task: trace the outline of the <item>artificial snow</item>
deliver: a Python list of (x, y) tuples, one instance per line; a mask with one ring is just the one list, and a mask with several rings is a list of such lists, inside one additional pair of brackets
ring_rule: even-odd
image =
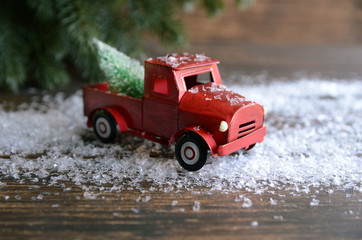
[(252, 202), (249, 198), (245, 197), (244, 196), (244, 200), (242, 206), (244, 208), (250, 208), (252, 206)]
[(36, 199), (41, 200), (44, 198), (44, 195), (40, 194), (36, 197)]
[(22, 198), (20, 195), (15, 195), (14, 199), (15, 197), (15, 199), (20, 201)]
[(251, 224), (252, 227), (257, 227), (259, 225), (258, 222), (259, 221), (252, 221)]
[(194, 203), (193, 208), (192, 206), (193, 211), (199, 211), (200, 209), (200, 202), (198, 201), (194, 201)]
[(169, 55), (171, 54), (164, 55), (166, 56), (157, 57), (157, 59), (163, 62), (167, 65), (173, 67), (171, 68), (175, 68), (181, 65), (196, 62), (200, 62), (211, 61), (211, 58), (208, 57), (203, 54), (195, 54), (195, 55), (187, 53), (180, 54), (172, 53), (174, 54)]
[(236, 197), (234, 201), (237, 202), (243, 202), (242, 205), (243, 208), (250, 208), (252, 206), (252, 202), (250, 198), (246, 197), (243, 195), (238, 195), (240, 196)]
[(277, 220), (281, 220), (282, 221), (284, 219), (282, 215), (275, 215), (274, 214), (273, 219)]
[(255, 102), (251, 101), (248, 99), (238, 94), (236, 94), (224, 85), (220, 84), (217, 84), (213, 82), (211, 82), (204, 85), (197, 85), (189, 89), (188, 92), (195, 94), (201, 92), (202, 92), (204, 96), (206, 101), (210, 101), (212, 100), (217, 104), (223, 104), (223, 102), (227, 102), (230, 106), (235, 106), (240, 105), (245, 106), (255, 104)]
[(171, 206), (175, 206), (179, 203), (178, 202), (177, 200), (174, 200), (171, 202)]
[(310, 201), (310, 206), (318, 206), (320, 201), (317, 199), (313, 198), (311, 202)]
[(277, 201), (272, 198), (270, 198), (270, 204), (273, 206), (277, 205)]
[(136, 202), (141, 202), (141, 201), (143, 202), (147, 202), (151, 200), (151, 196), (145, 196), (143, 199), (140, 195), (136, 200)]
[[(233, 192), (242, 189), (256, 194), (283, 188), (291, 195), (296, 196), (314, 191), (316, 187), (333, 194), (330, 188), (351, 189), (361, 193), (362, 167), (362, 80), (351, 81), (312, 79), (301, 79), (295, 82), (278, 81), (264, 84), (233, 85), (231, 89), (267, 107), (269, 112), (265, 120), (268, 132), (263, 143), (257, 145), (250, 151), (246, 152), (242, 150), (228, 156), (215, 158), (209, 157), (205, 166), (197, 172), (188, 172), (182, 169), (174, 157), (150, 157), (150, 152), (163, 150), (158, 144), (122, 133), (120, 141), (115, 144), (104, 144), (97, 140), (92, 130), (86, 127), (86, 119), (83, 115), (82, 95), (80, 91), (66, 99), (63, 94), (44, 97), (42, 103), (25, 103), (12, 110), (4, 103), (0, 107), (0, 173), (4, 178), (11, 177), (23, 183), (26, 179), (45, 184), (61, 186), (67, 192), (66, 181), (71, 181), (84, 191), (83, 197), (95, 200), (101, 192), (121, 192), (128, 189), (171, 192), (182, 190), (193, 191), (196, 185), (211, 191)], [(311, 200), (311, 206), (319, 205), (317, 200)], [(172, 154), (174, 150), (171, 146), (167, 151)], [(269, 199), (272, 205), (277, 204), (275, 200)], [(144, 189), (145, 181), (151, 186)], [(151, 200), (147, 196), (141, 200)], [(21, 199), (21, 195), (14, 198)], [(199, 205), (192, 207), (197, 209)]]
[(139, 209), (135, 208), (131, 208), (131, 211), (134, 213), (138, 214), (140, 211)]

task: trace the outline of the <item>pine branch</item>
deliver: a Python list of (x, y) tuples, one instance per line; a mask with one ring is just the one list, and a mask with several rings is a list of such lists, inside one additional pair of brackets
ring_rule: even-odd
[[(3, 88), (7, 88), (13, 91), (17, 90), (19, 85), (23, 84), (26, 79), (26, 68), (27, 60), (26, 56), (28, 55), (28, 49), (25, 48), (28, 43), (25, 35), (26, 31), (25, 27), (19, 24), (17, 24), (18, 20), (14, 18), (11, 14), (11, 3), (5, 1), (0, 4), (0, 74), (0, 84)], [(10, 7), (10, 12), (7, 11), (7, 7)]]
[[(200, 3), (210, 16), (217, 14), (223, 9), (223, 0), (182, 0), (178, 1), (160, 0), (94, 0), (90, 1), (86, 0), (25, 0), (21, 1), (7, 0), (0, 0), (0, 87), (15, 91), (26, 84), (48, 88), (54, 88), (68, 83), (69, 79), (65, 62), (70, 63), (83, 73), (83, 78), (97, 80), (101, 79), (102, 74), (97, 61), (97, 54), (92, 41), (94, 37), (109, 43), (129, 55), (139, 54), (145, 34), (150, 34), (157, 37), (164, 45), (183, 46), (186, 41), (186, 35), (181, 21), (178, 17), (180, 7), (187, 3)], [(255, 0), (234, 0), (243, 4)]]
[(215, 16), (220, 14), (224, 8), (224, 4), (222, 0), (203, 0), (203, 5), (205, 9), (208, 16), (211, 17)]
[(40, 21), (44, 22), (49, 21), (53, 21), (56, 17), (55, 1), (43, 0), (27, 0), (27, 3), (31, 9), (32, 8), (35, 12), (35, 17)]
[(32, 76), (38, 80), (38, 85), (45, 89), (49, 89), (52, 90), (59, 86), (65, 85), (65, 84), (69, 83), (70, 79), (65, 66), (62, 61), (58, 61), (53, 55), (49, 55), (41, 58), (33, 65), (33, 69)]
[(56, 6), (58, 14), (57, 15), (61, 25), (61, 33), (63, 34), (63, 38), (68, 40), (66, 42), (69, 53), (72, 57), (73, 61), (78, 68), (83, 69), (83, 77), (90, 78), (95, 78), (99, 76), (99, 69), (96, 60), (96, 56), (92, 44), (92, 38), (97, 36), (98, 29), (92, 14), (93, 10), (87, 1), (73, 0), (58, 0)]

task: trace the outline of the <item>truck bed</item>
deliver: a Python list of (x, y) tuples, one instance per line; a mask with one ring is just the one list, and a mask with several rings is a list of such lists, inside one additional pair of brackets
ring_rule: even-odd
[(109, 91), (107, 82), (97, 84), (85, 86), (83, 89), (84, 111), (84, 115), (91, 118), (95, 110), (100, 109), (106, 107), (111, 107), (118, 110), (126, 120), (129, 129), (141, 131), (142, 129), (142, 109), (143, 99), (139, 99), (115, 93)]

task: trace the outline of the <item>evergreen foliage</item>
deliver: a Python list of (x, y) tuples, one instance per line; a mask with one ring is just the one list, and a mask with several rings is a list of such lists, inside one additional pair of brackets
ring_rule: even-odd
[[(218, 13), (224, 8), (223, 0), (103, 0), (0, 0), (0, 88), (9, 89), (15, 91), (26, 84), (49, 89), (53, 89), (61, 85), (65, 85), (69, 80), (69, 67), (75, 68), (82, 73), (82, 78), (97, 80), (101, 79), (101, 72), (98, 66), (96, 52), (92, 43), (92, 38), (97, 38), (110, 44), (123, 52), (133, 55), (137, 54), (142, 46), (142, 38), (147, 33), (158, 37), (163, 44), (170, 44), (174, 46), (181, 46), (185, 41), (185, 33), (176, 13), (186, 4), (200, 4), (210, 16)], [(235, 0), (238, 2), (251, 0)]]
[(123, 53), (118, 51), (112, 47), (94, 38), (94, 43), (96, 46), (99, 62), (100, 67), (106, 75), (106, 79), (108, 82), (109, 91), (125, 94), (125, 95), (137, 98), (142, 98), (143, 94), (144, 80), (144, 68), (139, 61), (130, 58)]

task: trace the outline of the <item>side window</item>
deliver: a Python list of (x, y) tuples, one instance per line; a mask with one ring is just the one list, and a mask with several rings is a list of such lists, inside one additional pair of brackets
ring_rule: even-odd
[(153, 91), (156, 93), (167, 95), (169, 94), (168, 85), (168, 80), (166, 79), (158, 78), (156, 77), (155, 76), (154, 81)]
[(213, 77), (211, 72), (206, 72), (204, 73), (198, 74), (185, 77), (184, 80), (186, 84), (187, 89), (189, 89), (197, 85), (199, 85), (210, 82), (214, 82)]

